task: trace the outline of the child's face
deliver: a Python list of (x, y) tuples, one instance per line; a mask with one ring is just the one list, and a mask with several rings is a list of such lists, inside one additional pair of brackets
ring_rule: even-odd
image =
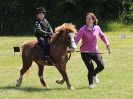
[(45, 18), (45, 14), (43, 13), (38, 13), (37, 15), (37, 19), (42, 20)]

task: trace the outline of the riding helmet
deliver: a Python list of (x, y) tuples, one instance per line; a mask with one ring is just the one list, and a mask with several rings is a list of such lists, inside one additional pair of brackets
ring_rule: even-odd
[(46, 10), (42, 7), (38, 7), (37, 9), (36, 7), (36, 14), (41, 13), (42, 13), (46, 14)]

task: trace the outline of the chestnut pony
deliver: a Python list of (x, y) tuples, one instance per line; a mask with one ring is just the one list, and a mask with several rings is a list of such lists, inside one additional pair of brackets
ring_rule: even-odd
[[(70, 83), (69, 80), (68, 76), (66, 72), (66, 64), (68, 60), (68, 55), (67, 50), (69, 50), (69, 52), (72, 52), (76, 49), (76, 45), (74, 40), (74, 36), (77, 31), (74, 24), (69, 23), (65, 23), (55, 28), (55, 33), (53, 33), (50, 43), (50, 54), (52, 61), (51, 59), (52, 63), (52, 66), (55, 66), (58, 70), (62, 76), (63, 78), (61, 80), (57, 80), (56, 83), (61, 84), (63, 84), (66, 80), (67, 88), (69, 89), (73, 89), (73, 88)], [(18, 80), (17, 81), (16, 86), (21, 86), (22, 81), (24, 73), (32, 66), (32, 64), (33, 60), (38, 66), (39, 70), (38, 71), (38, 75), (40, 79), (41, 84), (45, 87), (48, 87), (44, 80), (43, 75), (44, 66), (50, 66), (51, 64), (50, 64), (46, 61), (41, 59), (41, 49), (37, 42), (38, 41), (30, 41), (22, 46), (22, 57), (23, 65), (21, 70), (20, 71), (20, 76)]]

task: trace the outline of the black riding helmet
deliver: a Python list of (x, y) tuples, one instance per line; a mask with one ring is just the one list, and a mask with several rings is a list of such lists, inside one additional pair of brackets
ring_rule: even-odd
[(42, 13), (46, 14), (46, 10), (42, 7), (38, 7), (37, 9), (36, 7), (36, 14), (41, 13)]

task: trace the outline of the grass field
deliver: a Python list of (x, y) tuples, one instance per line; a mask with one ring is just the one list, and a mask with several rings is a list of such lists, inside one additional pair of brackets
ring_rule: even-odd
[[(31, 40), (35, 40), (35, 37), (0, 37), (0, 99), (133, 99), (133, 93), (132, 95), (133, 89), (133, 32), (132, 27), (128, 29), (123, 31), (115, 32), (110, 32), (106, 33), (107, 36), (110, 42), (111, 50), (111, 55), (106, 52), (104, 44), (100, 41), (99, 45), (101, 52), (104, 52), (103, 56), (106, 66), (104, 71), (99, 74), (100, 82), (94, 89), (90, 89), (86, 86), (88, 86), (87, 75), (87, 70), (83, 62), (82, 61), (79, 53), (73, 53), (71, 59), (67, 64), (67, 70), (69, 78), (72, 84), (75, 89), (71, 91), (67, 89), (66, 84), (62, 85), (59, 85), (55, 83), (56, 80), (61, 78), (61, 76), (55, 67), (45, 67), (44, 73), (44, 77), (46, 81), (50, 88), (48, 89), (44, 89), (42, 85), (41, 85), (37, 74), (38, 70), (37, 65), (33, 63), (32, 67), (24, 76), (23, 82), (21, 87), (17, 88), (15, 85), (16, 83), (16, 79), (18, 79), (19, 75), (19, 70), (21, 69), (22, 63), (21, 58), (21, 54), (16, 52), (15, 57), (13, 51), (13, 46), (21, 46), (22, 44)], [(120, 35), (121, 33), (125, 33), (127, 38), (122, 40), (120, 39)]]

